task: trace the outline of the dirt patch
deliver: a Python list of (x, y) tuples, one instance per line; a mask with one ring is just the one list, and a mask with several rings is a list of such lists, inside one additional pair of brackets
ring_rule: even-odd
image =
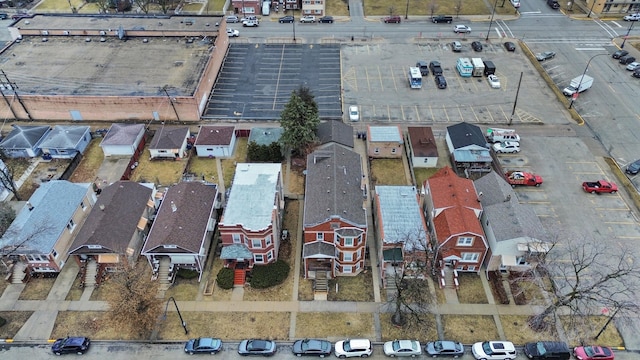
[(443, 315), (442, 320), (444, 328), (444, 333), (446, 339), (455, 339), (465, 344), (469, 344), (490, 339), (498, 339), (498, 334), (496, 326), (492, 316), (470, 315)]
[(30, 317), (34, 313), (27, 311), (21, 311), (19, 312), (0, 312), (0, 317), (4, 318), (7, 321), (5, 325), (0, 326), (0, 338), (4, 339), (6, 338), (10, 339), (14, 337)]
[(437, 325), (435, 320), (435, 316), (424, 316), (423, 322), (417, 325), (408, 328), (406, 327), (397, 327), (392, 324), (391, 319), (392, 314), (388, 313), (380, 314), (380, 321), (382, 337), (382, 341), (391, 341), (397, 339), (438, 339), (437, 329)]
[(69, 180), (78, 183), (92, 183), (97, 177), (98, 171), (104, 159), (104, 154), (100, 145), (102, 138), (97, 138), (92, 140), (86, 149), (82, 159), (74, 171)]
[(114, 339), (129, 340), (143, 340), (148, 339), (150, 334), (137, 334), (126, 332), (120, 327), (111, 325), (106, 319), (107, 312), (88, 312), (66, 311), (61, 311), (58, 314), (54, 327), (51, 334), (51, 338), (62, 338), (72, 334), (77, 334), (80, 328), (82, 331), (82, 335), (90, 338), (94, 340), (110, 340)]
[(547, 340), (548, 339), (553, 339), (558, 337), (555, 331), (555, 327), (548, 327), (553, 332), (548, 332), (542, 331), (540, 332), (532, 330), (528, 325), (528, 316), (505, 315), (500, 317), (501, 324), (507, 339), (515, 344), (525, 344), (526, 342)]
[[(602, 330), (609, 319), (609, 316), (560, 316), (560, 321), (564, 329), (568, 342), (570, 346), (577, 346), (594, 342), (594, 337)], [(624, 342), (617, 329), (613, 321), (611, 322), (597, 339), (597, 343), (602, 344), (606, 344), (613, 347), (624, 347)]]

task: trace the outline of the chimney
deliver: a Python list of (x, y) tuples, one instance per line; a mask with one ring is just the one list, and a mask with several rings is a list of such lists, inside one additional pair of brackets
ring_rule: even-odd
[(171, 201), (171, 206), (172, 212), (176, 212), (177, 211), (177, 207), (175, 203), (173, 202), (175, 201)]
[(28, 200), (26, 203), (26, 207), (27, 206), (29, 211), (31, 211), (35, 208), (34, 207)]
[(99, 206), (100, 210), (104, 211), (105, 207), (105, 205), (104, 204), (100, 204)]

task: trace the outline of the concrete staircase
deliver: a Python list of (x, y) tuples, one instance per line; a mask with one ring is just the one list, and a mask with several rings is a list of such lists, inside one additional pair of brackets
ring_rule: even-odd
[(246, 278), (246, 273), (244, 269), (237, 269), (239, 270), (234, 270), (234, 286), (242, 286), (242, 288), (245, 284)]
[(11, 281), (12, 284), (22, 284), (26, 274), (25, 275), (25, 270), (27, 266), (24, 262), (20, 261), (16, 261), (18, 262), (15, 262), (12, 268), (12, 272)]
[(166, 291), (171, 285), (171, 281), (169, 278), (170, 267), (171, 261), (168, 257), (163, 257), (160, 261), (158, 271), (159, 291)]
[(325, 271), (316, 271), (316, 277), (313, 284), (314, 294), (314, 300), (327, 300), (327, 297), (329, 289), (329, 282)]
[(397, 290), (396, 277), (394, 274), (386, 274), (385, 277), (385, 288), (387, 291), (394, 292)]
[(96, 283), (97, 268), (98, 266), (96, 261), (92, 259), (87, 262), (85, 270), (84, 281), (84, 287), (95, 287)]

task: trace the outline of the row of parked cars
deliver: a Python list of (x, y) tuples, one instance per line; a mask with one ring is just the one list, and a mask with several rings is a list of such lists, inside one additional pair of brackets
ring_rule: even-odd
[(640, 79), (640, 61), (636, 61), (636, 58), (631, 55), (626, 50), (620, 49), (612, 54), (612, 58), (618, 60), (619, 64), (626, 65), (626, 70), (633, 71), (632, 76)]

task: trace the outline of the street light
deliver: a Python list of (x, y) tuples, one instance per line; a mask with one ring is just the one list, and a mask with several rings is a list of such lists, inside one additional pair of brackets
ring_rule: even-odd
[(590, 16), (592, 13), (593, 7), (595, 6), (596, 0), (593, 0), (593, 2), (589, 10), (588, 17), (589, 19), (590, 17)]
[(498, 0), (495, 0), (492, 13), (490, 20), (489, 29), (487, 33), (487, 35), (485, 39), (486, 41), (488, 40), (491, 29), (492, 24), (494, 17), (496, 9), (497, 3)]
[(621, 48), (625, 48), (624, 47), (626, 40), (629, 36), (633, 26), (635, 22), (636, 21), (631, 21), (631, 23), (625, 36), (621, 45)]
[(609, 56), (608, 52), (603, 54), (597, 54), (591, 57), (588, 61), (583, 72), (577, 87), (576, 91), (572, 96), (572, 98), (569, 106), (568, 109), (571, 109), (575, 100), (579, 94), (578, 90), (579, 90), (590, 63), (595, 57), (605, 55)]
[(184, 329), (186, 336), (188, 333), (188, 331), (186, 323), (183, 319), (180, 312), (174, 297), (170, 297), (167, 301), (164, 314), (163, 316), (163, 320), (166, 320), (167, 316), (167, 312), (170, 300), (171, 302), (172, 300), (177, 311), (181, 324)]
[(293, 28), (293, 40), (294, 44), (296, 42), (295, 25), (296, 20), (295, 19), (295, 8), (292, 8), (292, 12), (293, 22), (292, 20)]
[(406, 4), (405, 19), (405, 20), (408, 19), (409, 2), (409, 1), (410, 0), (407, 0)]

